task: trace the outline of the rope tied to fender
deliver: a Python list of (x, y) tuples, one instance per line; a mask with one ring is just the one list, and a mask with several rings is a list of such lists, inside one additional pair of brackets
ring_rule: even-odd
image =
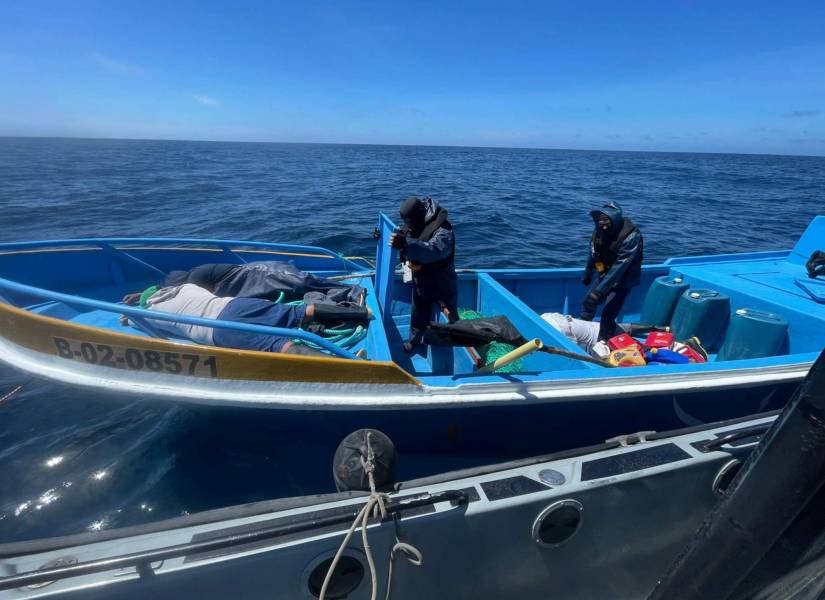
[[(356, 530), (361, 526), (362, 544), (370, 572), (371, 586), (370, 600), (377, 600), (378, 590), (378, 584), (377, 571), (368, 538), (368, 526), (370, 518), (384, 520), (388, 517), (385, 503), (388, 498), (388, 494), (377, 491), (374, 478), (375, 464), (375, 457), (371, 442), (371, 432), (368, 432), (366, 438), (367, 457), (360, 456), (360, 462), (367, 476), (370, 492), (367, 502), (358, 513), (353, 523), (347, 532), (329, 567), (320, 591), (319, 600), (325, 600), (325, 596), (333, 574), (344, 552)], [(393, 560), (397, 550), (403, 552), (410, 563), (419, 567), (423, 561), (423, 554), (415, 547), (399, 540), (396, 520), (395, 544), (390, 552), (386, 592), (384, 599), (388, 600), (390, 595)]]

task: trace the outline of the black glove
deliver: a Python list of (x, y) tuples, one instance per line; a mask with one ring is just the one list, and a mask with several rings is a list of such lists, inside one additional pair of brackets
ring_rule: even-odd
[(598, 306), (603, 299), (601, 294), (594, 290), (587, 294), (582, 304), (582, 308), (580, 318), (587, 321), (592, 321), (596, 314)]
[(820, 276), (825, 276), (825, 252), (820, 250), (815, 250), (811, 255), (805, 265), (807, 270), (808, 276), (811, 278), (816, 278)]
[(592, 280), (592, 274), (590, 271), (586, 271), (582, 277), (581, 280), (583, 284), (583, 285), (588, 286), (591, 284)]
[(404, 249), (407, 244), (406, 238), (403, 234), (398, 232), (394, 232), (391, 237), (390, 242), (390, 247), (400, 250)]

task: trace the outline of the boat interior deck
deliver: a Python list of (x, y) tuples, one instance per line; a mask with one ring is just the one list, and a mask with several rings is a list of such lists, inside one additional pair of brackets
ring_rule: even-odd
[[(642, 282), (628, 297), (619, 321), (627, 323), (639, 323), (643, 304), (655, 279), (662, 276), (681, 277), (693, 289), (711, 289), (729, 296), (731, 313), (740, 309), (764, 311), (784, 317), (789, 323), (786, 339), (775, 356), (752, 359), (717, 361), (717, 351), (724, 343), (727, 324), (723, 322), (718, 340), (710, 348), (709, 362), (705, 364), (669, 365), (667, 369), (716, 369), (724, 362), (729, 366), (761, 366), (775, 362), (813, 359), (825, 344), (825, 304), (816, 302), (797, 285), (796, 281), (807, 277), (804, 264), (811, 252), (825, 247), (825, 217), (816, 217), (792, 251), (775, 251), (672, 259), (662, 264), (643, 266)], [(505, 314), (526, 338), (538, 337), (546, 344), (581, 354), (586, 353), (539, 316), (544, 313), (555, 312), (577, 316), (587, 290), (580, 282), (581, 269), (505, 269), (459, 274), (459, 306), (477, 311), (486, 316)], [(438, 377), (438, 383), (462, 380), (473, 373), (473, 364), (464, 350), (429, 348), (425, 354), (406, 355), (400, 345), (408, 333), (411, 287), (395, 277), (389, 299), (391, 319), (386, 326), (392, 359), (415, 375), (452, 375), (448, 378)], [(554, 377), (594, 376), (604, 371), (601, 366), (537, 352), (526, 358), (524, 372), (512, 377), (526, 379), (552, 372)], [(636, 369), (620, 369), (624, 374)], [(382, 248), (377, 259), (380, 266)]]
[[(321, 248), (208, 240), (88, 240), (0, 245), (0, 300), (51, 317), (140, 336), (154, 335), (148, 330), (120, 324), (116, 304), (126, 294), (157, 284), (167, 272), (213, 262), (242, 263), (263, 260), (291, 260), (297, 267), (323, 276), (364, 273), (372, 264), (364, 259), (348, 259)], [(725, 341), (724, 322), (707, 364), (670, 365), (665, 368), (681, 370), (715, 369), (725, 362), (741, 367), (812, 360), (825, 341), (825, 306), (803, 290), (798, 282), (807, 278), (804, 263), (813, 250), (825, 248), (825, 216), (816, 217), (792, 250), (678, 258), (643, 267), (642, 283), (628, 296), (620, 322), (639, 322), (645, 300), (656, 278), (666, 275), (682, 278), (692, 289), (710, 289), (730, 297), (730, 314), (740, 309), (764, 311), (782, 316), (788, 323), (786, 339), (774, 356), (732, 361), (719, 361), (716, 353)], [(429, 347), (425, 352), (408, 355), (401, 349), (408, 332), (411, 289), (395, 272), (398, 256), (379, 239), (373, 275), (356, 275), (350, 280), (367, 288), (366, 302), (376, 316), (369, 327), (367, 336), (349, 351), (365, 350), (370, 360), (392, 360), (423, 381), (439, 385), (457, 385), (463, 383), (603, 376), (603, 367), (556, 355), (537, 352), (524, 358), (522, 373), (486, 375), (478, 373), (467, 349)], [(581, 269), (505, 269), (461, 273), (459, 277), (459, 306), (489, 316), (505, 314), (526, 338), (539, 338), (547, 345), (584, 355), (584, 351), (541, 318), (541, 313), (554, 312), (577, 315), (587, 289), (580, 283)], [(383, 214), (378, 224), (384, 240), (396, 225)], [(28, 292), (33, 288), (60, 293), (60, 299)], [(105, 303), (99, 306), (86, 305), (79, 299), (89, 299)], [(618, 376), (636, 369), (614, 369), (610, 374)]]

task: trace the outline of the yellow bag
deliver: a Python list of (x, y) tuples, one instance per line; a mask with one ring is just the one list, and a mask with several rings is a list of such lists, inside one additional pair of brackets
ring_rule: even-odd
[(629, 347), (618, 349), (611, 352), (607, 359), (609, 363), (619, 367), (644, 366), (647, 364), (645, 359), (637, 346), (629, 346)]

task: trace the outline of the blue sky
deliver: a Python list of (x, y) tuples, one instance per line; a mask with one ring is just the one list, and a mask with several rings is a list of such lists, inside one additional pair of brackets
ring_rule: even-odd
[(5, 0), (0, 8), (0, 135), (68, 136), (265, 141), (470, 145), (563, 148), (825, 154), (825, 2), (730, 1), (532, 2), (346, 2), (113, 2)]

